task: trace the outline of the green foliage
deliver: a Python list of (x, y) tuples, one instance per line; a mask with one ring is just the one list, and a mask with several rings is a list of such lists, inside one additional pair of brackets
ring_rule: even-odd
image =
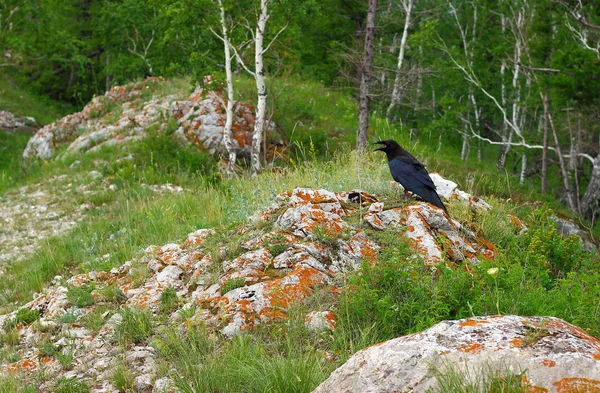
[(142, 344), (154, 333), (155, 324), (151, 310), (141, 310), (128, 308), (124, 308), (120, 313), (123, 319), (115, 329), (115, 338), (121, 343), (125, 345), (132, 344)]
[(160, 297), (160, 312), (164, 314), (170, 314), (178, 308), (179, 304), (179, 300), (176, 291), (173, 287), (168, 287), (163, 290)]
[(89, 393), (90, 391), (89, 387), (84, 383), (76, 379), (61, 377), (56, 381), (54, 389), (56, 393)]
[(432, 367), (432, 371), (437, 379), (438, 387), (428, 389), (426, 393), (478, 393), (482, 392), (491, 393), (526, 393), (531, 391), (531, 387), (524, 378), (526, 375), (526, 371), (516, 374), (507, 367), (502, 371), (496, 366), (481, 367), (480, 369), (470, 369), (468, 365), (465, 370), (457, 370), (453, 364), (444, 364), (440, 367)]
[(59, 322), (64, 324), (68, 324), (73, 323), (79, 320), (80, 315), (74, 310), (69, 310), (62, 313), (59, 318)]
[(0, 393), (35, 393), (38, 391), (36, 386), (32, 384), (28, 384), (23, 381), (23, 376), (18, 374), (16, 375), (6, 375), (0, 376)]
[(121, 290), (116, 284), (112, 284), (106, 286), (99, 291), (100, 296), (106, 301), (110, 303), (119, 304), (125, 303), (127, 299), (125, 295)]
[[(530, 218), (531, 231), (518, 237), (514, 235), (508, 245), (493, 261), (484, 259), (468, 269), (449, 263), (443, 263), (433, 268), (424, 266), (414, 260), (406, 246), (399, 247), (385, 242), (388, 235), (376, 234), (384, 248), (375, 265), (363, 264), (361, 271), (350, 278), (337, 312), (340, 316), (335, 334), (338, 349), (353, 352), (374, 343), (423, 330), (444, 319), (458, 319), (472, 316), (496, 314), (509, 315), (552, 315), (582, 327), (594, 335), (600, 334), (600, 329), (594, 322), (597, 308), (594, 304), (600, 296), (600, 275), (598, 268), (600, 261), (596, 255), (582, 251), (580, 242), (557, 234), (553, 220), (543, 211), (535, 210)], [(532, 340), (539, 336), (540, 332), (531, 332)]]
[(56, 358), (61, 366), (64, 370), (70, 370), (73, 368), (74, 358), (73, 353), (69, 351), (67, 351), (63, 353), (59, 352), (55, 354)]
[(26, 325), (31, 323), (34, 322), (40, 318), (40, 314), (39, 310), (35, 309), (22, 308), (17, 311), (17, 313), (14, 322), (17, 324), (21, 323)]
[(104, 324), (106, 319), (103, 315), (108, 311), (106, 307), (100, 306), (96, 306), (88, 313), (83, 317), (80, 320), (84, 327), (92, 332), (97, 332)]
[(0, 192), (2, 192), (14, 184), (15, 184), (19, 176), (21, 169), (21, 155), (30, 137), (28, 134), (19, 132), (13, 133), (4, 132), (0, 131)]
[(71, 303), (77, 307), (83, 308), (91, 305), (95, 302), (91, 292), (95, 289), (95, 284), (93, 282), (89, 284), (85, 284), (78, 287), (72, 286), (68, 288), (67, 297), (70, 303)]
[(215, 182), (220, 177), (215, 173), (216, 168), (215, 157), (191, 145), (182, 146), (172, 134), (177, 126), (176, 120), (170, 120), (166, 132), (159, 132), (150, 130), (149, 135), (132, 147), (131, 152), (134, 156), (134, 161), (119, 168), (116, 173), (122, 177), (132, 180), (140, 180), (152, 184), (162, 182), (178, 182), (177, 176), (185, 175), (190, 176), (200, 175), (208, 182)]
[(301, 319), (301, 332), (293, 330), (286, 324), (278, 326), (264, 336), (259, 334), (238, 336), (232, 340), (219, 343), (210, 337), (201, 327), (191, 324), (186, 329), (167, 327), (162, 329), (154, 343), (158, 354), (178, 370), (177, 387), (186, 393), (211, 391), (250, 392), (276, 391), (283, 392), (310, 392), (326, 377), (326, 373), (320, 361), (321, 355), (296, 341), (302, 335), (308, 335)]
[(134, 376), (124, 363), (119, 363), (115, 368), (113, 372), (113, 382), (119, 391), (125, 393), (133, 392), (135, 381)]
[(274, 257), (278, 256), (286, 250), (288, 246), (287, 240), (285, 236), (280, 234), (270, 237), (266, 243), (266, 247), (269, 251), (270, 254)]
[(234, 289), (242, 287), (245, 285), (245, 279), (243, 278), (240, 278), (236, 279), (228, 279), (223, 285), (220, 289), (221, 296), (222, 295), (223, 295)]
[(4, 334), (0, 335), (0, 342), (12, 347), (18, 345), (19, 341), (19, 336), (20, 338), (19, 331), (15, 328), (17, 327), (8, 327), (7, 329), (6, 325), (4, 328), (5, 332)]
[(50, 341), (44, 341), (39, 349), (40, 356), (56, 356), (60, 351), (60, 349)]

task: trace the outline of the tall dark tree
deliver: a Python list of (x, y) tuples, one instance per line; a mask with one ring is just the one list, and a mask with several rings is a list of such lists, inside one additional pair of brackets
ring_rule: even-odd
[(361, 72), (359, 99), (358, 128), (357, 135), (357, 150), (361, 153), (366, 150), (367, 142), (369, 119), (369, 104), (371, 99), (370, 90), (374, 52), (374, 47), (376, 19), (377, 0), (369, 0), (368, 4), (367, 19), (365, 31), (365, 36), (364, 51)]

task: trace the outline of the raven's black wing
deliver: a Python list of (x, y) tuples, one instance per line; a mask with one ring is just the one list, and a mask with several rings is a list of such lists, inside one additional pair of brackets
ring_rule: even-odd
[(436, 188), (423, 164), (422, 164), (412, 157), (395, 157), (389, 161), (389, 165), (392, 176), (394, 180), (400, 183), (406, 190), (419, 194), (418, 190), (425, 187), (435, 190)]
[(424, 200), (448, 212), (436, 191), (436, 187), (425, 168), (424, 165), (419, 162), (412, 156), (399, 156), (389, 160), (390, 171), (394, 180), (398, 182), (408, 191), (415, 193)]

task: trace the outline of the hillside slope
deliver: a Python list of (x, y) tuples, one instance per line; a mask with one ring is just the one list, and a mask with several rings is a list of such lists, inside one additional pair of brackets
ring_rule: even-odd
[[(560, 317), (599, 337), (596, 317), (600, 288), (599, 255), (585, 251), (579, 237), (559, 235), (552, 212), (539, 203), (526, 201), (528, 196), (508, 178), (499, 180), (484, 168), (473, 170), (458, 164), (449, 166), (445, 154), (427, 156), (430, 147), (404, 140), (400, 130), (379, 128), (381, 136), (397, 138), (444, 176), (468, 185), (467, 192), (499, 190), (498, 196), (512, 196), (512, 202), (489, 195), (482, 200), (459, 191), (456, 184), (434, 176), (452, 219), (427, 204), (398, 198), (403, 191), (391, 181), (385, 160), (375, 154), (357, 156), (347, 149), (332, 150), (309, 143), (293, 152), (290, 165), (261, 173), (256, 180), (242, 176), (221, 179), (216, 158), (192, 146), (181, 146), (167, 129), (151, 126), (143, 129), (145, 136), (126, 143), (64, 153), (68, 145), (55, 144), (61, 158), (30, 162), (28, 170), (1, 196), (3, 208), (15, 212), (0, 239), (13, 239), (10, 255), (2, 249), (0, 292), (0, 374), (0, 388), (5, 391), (157, 391), (174, 384), (182, 391), (311, 391), (351, 355), (366, 346), (429, 328), (440, 321), (492, 314)], [(43, 225), (78, 221), (61, 233), (44, 238)], [(123, 113), (105, 110), (93, 119), (118, 122)], [(135, 107), (143, 111), (156, 96), (148, 93)], [(167, 94), (173, 82), (167, 81), (155, 90)], [(329, 153), (325, 159), (316, 159), (320, 148)], [(71, 140), (98, 132), (95, 127)], [(36, 243), (20, 234), (33, 233)], [(28, 214), (35, 208), (47, 215)], [(324, 126), (317, 119), (309, 127)], [(341, 135), (352, 132), (349, 125)]]

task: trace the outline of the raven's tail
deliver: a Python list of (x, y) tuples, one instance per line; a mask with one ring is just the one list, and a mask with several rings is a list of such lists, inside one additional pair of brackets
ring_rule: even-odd
[(429, 202), (435, 206), (436, 206), (444, 210), (446, 214), (450, 215), (449, 214), (445, 206), (442, 202), (438, 194), (437, 194), (436, 190), (431, 190), (430, 196), (431, 196), (430, 200)]

